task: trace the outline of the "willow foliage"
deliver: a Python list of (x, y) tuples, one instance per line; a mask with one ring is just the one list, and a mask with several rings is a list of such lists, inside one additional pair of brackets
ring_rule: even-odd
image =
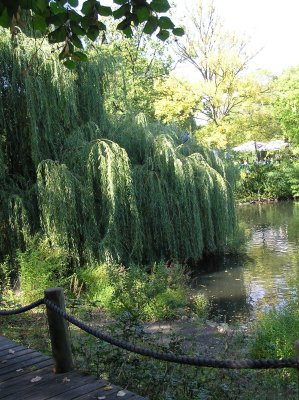
[(80, 66), (73, 72), (66, 71), (57, 61), (50, 47), (18, 35), (19, 46), (15, 47), (3, 33), (0, 39), (0, 135), (0, 193), (1, 207), (0, 211), (1, 257), (26, 247), (31, 237), (37, 234), (46, 237), (50, 246), (63, 249), (68, 255), (71, 267), (81, 266), (92, 260), (116, 261), (126, 264), (133, 262), (149, 262), (163, 258), (175, 258), (180, 261), (200, 259), (205, 254), (222, 250), (233, 233), (235, 222), (230, 176), (220, 158), (190, 140), (187, 145), (180, 145), (181, 133), (174, 127), (147, 122), (143, 116), (108, 119), (104, 112), (103, 73), (105, 65), (92, 55), (89, 63)]

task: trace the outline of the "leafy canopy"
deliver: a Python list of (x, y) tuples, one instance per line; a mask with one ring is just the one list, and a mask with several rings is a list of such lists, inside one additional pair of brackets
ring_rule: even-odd
[(83, 46), (82, 38), (87, 38), (94, 42), (100, 33), (106, 31), (106, 26), (102, 21), (102, 17), (111, 17), (118, 21), (117, 29), (123, 32), (125, 36), (129, 37), (133, 35), (132, 27), (144, 23), (144, 32), (150, 35), (156, 32), (159, 39), (165, 41), (170, 36), (170, 32), (177, 36), (183, 36), (184, 30), (176, 27), (169, 17), (159, 15), (168, 11), (170, 7), (168, 0), (114, 0), (115, 4), (120, 7), (114, 9), (103, 5), (97, 0), (85, 0), (79, 9), (79, 0), (15, 0), (11, 1), (5, 0), (0, 0), (0, 26), (11, 29), (12, 35), (16, 34), (16, 27), (22, 27), (22, 13), (26, 12), (30, 14), (32, 28), (47, 36), (50, 43), (63, 43), (60, 59), (65, 59), (65, 65), (69, 68), (75, 68), (75, 61), (87, 61), (87, 56), (82, 52)]

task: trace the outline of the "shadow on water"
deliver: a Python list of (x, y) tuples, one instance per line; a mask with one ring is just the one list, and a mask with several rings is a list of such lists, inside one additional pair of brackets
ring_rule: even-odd
[(221, 255), (204, 258), (195, 270), (193, 269), (191, 275), (193, 288), (198, 288), (201, 292), (206, 294), (211, 304), (210, 315), (209, 317), (221, 322), (231, 322), (237, 319), (241, 320), (245, 319), (248, 320), (253, 311), (253, 307), (247, 295), (246, 288), (244, 284), (242, 266), (247, 262), (251, 262), (250, 257), (246, 254), (241, 255)]
[(299, 203), (284, 202), (283, 203), (250, 205), (240, 207), (238, 211), (240, 222), (244, 228), (247, 239), (245, 254), (240, 256), (232, 255), (215, 256), (204, 259), (198, 267), (192, 270), (192, 286), (208, 297), (212, 304), (210, 317), (223, 322), (242, 321), (246, 323), (253, 318), (257, 311), (275, 304), (280, 304), (297, 292), (299, 285), (299, 258), (298, 254), (299, 234)]

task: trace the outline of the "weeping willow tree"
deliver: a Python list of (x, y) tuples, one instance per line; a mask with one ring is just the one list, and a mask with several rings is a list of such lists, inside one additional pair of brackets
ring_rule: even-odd
[(7, 35), (1, 33), (0, 42), (0, 136), (0, 232), (1, 236), (0, 258), (13, 254), (19, 249), (24, 249), (32, 237), (39, 235), (47, 239), (50, 246), (63, 249), (69, 257), (70, 270), (94, 260), (125, 263), (146, 263), (167, 258), (175, 258), (180, 261), (201, 259), (204, 255), (224, 250), (229, 237), (234, 234), (235, 218), (230, 178), (221, 159), (192, 141), (186, 146), (180, 144), (180, 132), (174, 127), (149, 123), (141, 116), (109, 120), (104, 112), (103, 72), (111, 64), (96, 54), (90, 54), (90, 61), (70, 73), (56, 61), (55, 49), (19, 35), (17, 46), (13, 45)]

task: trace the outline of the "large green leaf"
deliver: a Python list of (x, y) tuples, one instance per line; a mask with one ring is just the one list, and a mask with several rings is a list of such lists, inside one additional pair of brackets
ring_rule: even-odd
[(95, 41), (97, 38), (99, 34), (100, 29), (99, 28), (98, 26), (92, 26), (88, 28), (87, 33), (86, 33), (88, 38), (93, 41)]
[(51, 15), (51, 16), (46, 18), (46, 20), (48, 25), (51, 24), (59, 27), (64, 24), (67, 20), (68, 16), (67, 12), (64, 10), (65, 11), (55, 15)]
[(158, 12), (167, 12), (170, 8), (170, 6), (167, 0), (153, 0), (150, 4), (151, 8), (155, 11)]
[(70, 20), (76, 22), (81, 22), (82, 18), (83, 17), (74, 10), (69, 10), (68, 12)]
[(133, 33), (131, 26), (126, 27), (124, 30), (123, 28), (123, 34), (124, 32), (125, 36), (129, 38), (132, 37)]
[(144, 28), (144, 32), (147, 34), (151, 35), (158, 27), (158, 19), (159, 18), (151, 16), (153, 17), (150, 17)]
[(50, 9), (52, 13), (57, 14), (62, 12), (63, 14), (65, 11), (65, 9), (61, 6), (55, 2), (51, 2), (50, 5)]
[(174, 28), (174, 24), (169, 17), (160, 17), (158, 23), (159, 27), (162, 29), (170, 29)]
[(110, 16), (112, 15), (112, 11), (111, 7), (103, 6), (98, 3), (96, 3), (96, 8), (98, 12), (101, 16)]
[(6, 28), (10, 27), (11, 21), (11, 17), (9, 16), (7, 8), (5, 7), (2, 12), (1, 16), (0, 17), (0, 24), (1, 26)]
[(141, 7), (134, 7), (134, 11), (137, 16), (139, 22), (141, 23), (145, 21), (147, 21), (150, 16), (150, 11), (148, 7), (143, 6)]
[(67, 60), (63, 63), (66, 67), (67, 68), (71, 70), (76, 68), (76, 62), (72, 60), (69, 59)]
[(79, 1), (77, 0), (68, 0), (68, 3), (73, 7), (78, 7), (79, 3)]
[(72, 53), (72, 59), (76, 61), (87, 62), (88, 60), (88, 58), (86, 54), (82, 52), (77, 52), (79, 51)]
[(49, 4), (50, 3), (46, 0), (35, 0), (35, 2), (33, 3), (36, 8), (38, 8), (39, 11), (43, 13), (46, 11)]
[(73, 43), (75, 47), (83, 49), (83, 45), (81, 41), (77, 35), (76, 34), (72, 34), (71, 38), (70, 39), (72, 43)]
[(43, 16), (36, 14), (34, 14), (32, 19), (33, 21), (32, 25), (34, 30), (37, 30), (41, 32), (45, 32), (47, 28), (47, 24), (45, 18)]
[(86, 0), (83, 4), (81, 10), (82, 14), (87, 15), (91, 13), (93, 9), (94, 5), (94, 1), (92, 0)]
[(184, 34), (184, 29), (182, 28), (174, 28), (172, 31), (175, 36), (183, 36)]
[(67, 34), (67, 28), (64, 26), (62, 26), (49, 33), (48, 38), (50, 43), (57, 43), (65, 41)]
[(114, 19), (119, 19), (123, 17), (128, 13), (130, 12), (130, 6), (129, 4), (125, 4), (113, 12), (113, 15)]
[(113, 0), (113, 2), (120, 5), (124, 4), (129, 0)]
[(164, 41), (168, 39), (170, 35), (169, 31), (165, 30), (162, 30), (162, 28), (157, 35), (157, 36), (160, 40)]
[(79, 36), (82, 36), (86, 34), (85, 30), (77, 23), (73, 21), (71, 21), (70, 24), (71, 29), (73, 33)]
[(124, 20), (120, 22), (117, 26), (118, 31), (119, 30), (122, 30), (123, 31), (129, 27), (130, 27), (131, 23), (130, 19), (124, 19)]

